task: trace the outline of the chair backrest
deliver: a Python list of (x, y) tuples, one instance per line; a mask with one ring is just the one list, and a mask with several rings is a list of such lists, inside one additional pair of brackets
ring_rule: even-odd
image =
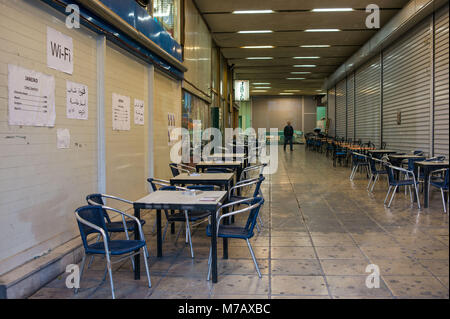
[(264, 203), (264, 199), (261, 197), (255, 197), (251, 203), (252, 206), (254, 206), (250, 211), (248, 218), (246, 222), (245, 229), (250, 233), (248, 234), (252, 234), (256, 224), (258, 215), (262, 204)]
[(385, 143), (387, 142), (382, 142), (381, 145), (381, 149), (386, 149), (387, 144)]
[(180, 173), (179, 169), (176, 163), (170, 163), (169, 166), (171, 170), (173, 177), (175, 177), (179, 175)]
[(414, 153), (412, 154), (416, 155), (420, 155), (420, 156), (424, 154), (425, 153), (421, 150), (416, 150), (412, 152)]
[[(86, 196), (86, 200), (88, 204), (89, 205), (94, 206), (92, 205), (97, 205), (101, 206), (105, 205), (102, 194), (96, 193), (95, 194), (91, 194)], [(107, 212), (102, 207), (103, 214), (109, 224), (111, 222), (110, 218)]]
[(418, 158), (412, 158), (408, 159), (408, 170), (410, 171), (414, 171), (415, 167), (414, 162), (418, 161), (422, 161), (425, 160), (425, 157), (422, 157)]
[[(161, 189), (167, 187), (171, 187), (169, 184), (162, 180), (157, 179), (153, 178), (148, 178), (147, 180), (150, 184), (153, 192), (155, 192), (158, 190), (169, 190), (167, 189)], [(173, 185), (174, 190), (176, 189), (175, 185), (174, 187)]]
[(88, 235), (97, 233), (97, 235), (101, 233), (97, 230), (90, 226), (85, 224), (81, 221), (78, 218), (80, 218), (84, 221), (86, 221), (104, 230), (104, 233), (108, 242), (109, 240), (109, 235), (106, 226), (104, 216), (104, 209), (100, 206), (95, 206), (89, 205), (78, 208), (75, 212), (77, 216), (77, 221), (78, 226), (80, 231), (80, 235), (82, 239), (83, 244), (86, 250), (88, 247), (88, 243), (87, 239)]

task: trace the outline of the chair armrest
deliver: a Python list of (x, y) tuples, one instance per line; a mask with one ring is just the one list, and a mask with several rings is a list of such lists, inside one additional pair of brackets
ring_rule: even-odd
[(133, 204), (133, 202), (128, 200), (124, 199), (114, 196), (105, 194), (101, 194), (102, 197), (116, 200), (130, 204)]
[(92, 228), (96, 230), (100, 233), (103, 238), (103, 242), (105, 243), (105, 248), (107, 248), (107, 244), (106, 235), (105, 231), (101, 228), (84, 219), (79, 216), (78, 212), (76, 212), (75, 215), (76, 215), (76, 219), (81, 223)]
[(122, 215), (122, 216), (127, 217), (135, 221), (138, 226), (139, 231), (141, 239), (145, 241), (143, 234), (142, 226), (139, 219), (136, 217), (128, 214), (124, 212), (117, 209), (106, 206), (102, 206), (103, 209), (115, 212)]
[(443, 168), (441, 169), (435, 170), (430, 172), (430, 176), (431, 175), (438, 173), (443, 173), (447, 171), (448, 170), (450, 169), (448, 168)]
[[(242, 213), (249, 211), (250, 211), (258, 206), (261, 203), (256, 203), (258, 204), (251, 205), (239, 210), (224, 214), (221, 215), (217, 221), (217, 229), (219, 229), (221, 220), (228, 217)], [(253, 201), (253, 198), (252, 199)]]

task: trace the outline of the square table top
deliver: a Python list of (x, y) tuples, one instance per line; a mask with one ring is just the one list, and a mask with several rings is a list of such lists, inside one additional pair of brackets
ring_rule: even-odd
[(224, 191), (196, 191), (195, 195), (191, 195), (187, 192), (183, 191), (157, 191), (151, 193), (140, 199), (134, 202), (134, 206), (137, 206), (141, 208), (145, 207), (155, 209), (183, 209), (187, 210), (196, 209), (206, 209), (204, 210), (214, 209), (219, 205), (221, 205), (226, 198), (228, 192)]
[(411, 154), (392, 154), (388, 156), (391, 158), (402, 159), (406, 159), (423, 158), (427, 158), (424, 156), (417, 155)]
[(448, 167), (449, 165), (449, 161), (416, 161), (415, 164), (419, 166), (433, 166)]
[(214, 154), (206, 155), (206, 157), (211, 158), (229, 158), (233, 157), (238, 158), (244, 158), (246, 156), (245, 153), (216, 153)]
[(171, 183), (173, 181), (228, 181), (234, 178), (234, 173), (198, 173), (194, 175), (189, 175), (185, 173), (177, 175), (177, 176), (170, 179)]

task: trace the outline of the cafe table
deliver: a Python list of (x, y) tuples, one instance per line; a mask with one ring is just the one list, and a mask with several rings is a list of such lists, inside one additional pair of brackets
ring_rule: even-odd
[[(429, 195), (428, 197), (429, 192), (428, 181), (429, 183), (430, 173), (433, 171), (445, 168), (449, 168), (449, 162), (447, 161), (416, 161), (414, 163), (420, 174), (420, 171), (423, 171), (424, 181), (424, 189), (423, 187), (424, 193), (424, 208), (428, 208), (429, 206)], [(416, 178), (419, 178), (419, 174), (418, 177)]]
[(247, 162), (245, 153), (214, 153), (216, 154), (207, 155), (206, 157), (207, 161), (216, 161), (220, 160), (227, 161), (231, 161), (242, 162), (244, 167), (246, 167), (248, 163)]
[(204, 172), (206, 168), (207, 169), (212, 168), (224, 168), (231, 169), (235, 171), (236, 171), (236, 178), (239, 179), (242, 171), (242, 163), (238, 161), (203, 161), (201, 162), (196, 164), (196, 168), (197, 172)]
[[(200, 211), (205, 211), (210, 212), (212, 229), (211, 233), (212, 261), (212, 282), (217, 283), (217, 239), (216, 235), (217, 231), (216, 212), (221, 205), (227, 200), (227, 191), (221, 191), (156, 191), (140, 199), (133, 203), (134, 211), (134, 216), (140, 219), (140, 209), (156, 210), (157, 230), (157, 257), (161, 258), (163, 254), (162, 249), (161, 210)], [(136, 281), (140, 279), (140, 253), (135, 256), (135, 263), (134, 272)], [(135, 239), (139, 240), (139, 232), (135, 232)]]
[(373, 150), (368, 150), (368, 153), (374, 157), (379, 158), (380, 158), (384, 155), (388, 155), (397, 153), (397, 151), (391, 150), (380, 149), (377, 149)]

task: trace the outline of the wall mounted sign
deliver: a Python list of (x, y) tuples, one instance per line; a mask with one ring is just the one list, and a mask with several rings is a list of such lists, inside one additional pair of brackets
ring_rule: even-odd
[(113, 130), (117, 130), (121, 131), (130, 130), (130, 97), (124, 96), (114, 93), (112, 95), (112, 112)]
[(9, 125), (45, 126), (54, 126), (56, 117), (55, 108), (55, 81), (54, 77), (30, 70), (14, 65), (8, 65), (8, 86), (9, 112), (8, 121)]
[(235, 101), (249, 101), (250, 96), (249, 95), (249, 81), (236, 80), (235, 83), (234, 87), (235, 93)]
[(134, 123), (137, 125), (144, 125), (145, 122), (144, 117), (144, 101), (136, 99), (134, 99)]
[(64, 35), (64, 34), (49, 27), (47, 27), (47, 63), (48, 67), (70, 74), (74, 73), (73, 72), (74, 59), (73, 58), (73, 42), (71, 37)]
[(67, 118), (73, 119), (86, 120), (88, 119), (88, 87), (85, 85), (69, 81), (66, 81), (66, 114)]

